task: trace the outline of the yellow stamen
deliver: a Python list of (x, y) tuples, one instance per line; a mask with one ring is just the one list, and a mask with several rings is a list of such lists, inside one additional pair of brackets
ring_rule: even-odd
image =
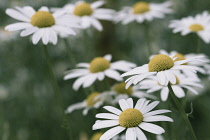
[(94, 92), (92, 93), (87, 97), (86, 102), (87, 106), (92, 106), (99, 101), (101, 100), (99, 99), (94, 99), (101, 93), (97, 92)]
[(102, 57), (98, 57), (94, 58), (90, 63), (90, 65), (89, 69), (91, 73), (95, 73), (104, 71), (109, 68), (110, 68), (110, 62), (104, 58)]
[(154, 56), (150, 61), (148, 65), (148, 68), (149, 72), (158, 72), (170, 69), (171, 68), (174, 66), (174, 63), (172, 59), (168, 56), (163, 54), (159, 54), (159, 55)]
[(50, 12), (44, 11), (39, 11), (35, 13), (31, 18), (31, 19), (30, 23), (34, 26), (41, 28), (50, 27), (54, 25), (55, 24), (55, 20), (53, 16)]
[(143, 120), (143, 116), (141, 112), (137, 109), (131, 108), (125, 110), (120, 114), (119, 118), (119, 122), (120, 126), (128, 128), (133, 127), (137, 127)]
[(131, 86), (127, 89), (125, 88), (126, 84), (123, 82), (116, 84), (113, 89), (114, 89), (114, 91), (120, 94), (126, 94), (131, 95), (133, 92), (133, 90)]
[(198, 32), (204, 30), (204, 29), (203, 25), (197, 24), (193, 24), (189, 26), (189, 29), (193, 32)]
[(136, 2), (138, 3), (134, 4), (133, 9), (133, 14), (142, 14), (146, 12), (150, 11), (150, 7), (148, 3), (146, 2)]
[(93, 13), (93, 9), (91, 8), (90, 4), (89, 4), (85, 2), (82, 3), (76, 6), (73, 12), (75, 15), (80, 16), (84, 16), (91, 15)]

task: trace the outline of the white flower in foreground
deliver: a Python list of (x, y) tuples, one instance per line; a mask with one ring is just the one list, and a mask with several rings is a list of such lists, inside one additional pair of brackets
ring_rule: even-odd
[(79, 18), (81, 26), (85, 29), (91, 27), (91, 26), (95, 27), (98, 31), (102, 31), (104, 29), (99, 21), (100, 20), (109, 20), (109, 21), (113, 20), (113, 15), (115, 11), (110, 9), (104, 8), (98, 8), (101, 7), (103, 4), (104, 6), (104, 1), (100, 0), (95, 2), (94, 2), (90, 4), (84, 1), (79, 1), (74, 4), (69, 4), (65, 5), (62, 9), (57, 8), (52, 10), (60, 10), (65, 12), (65, 13), (73, 15)]
[(147, 98), (154, 99), (155, 101), (156, 97), (155, 96), (145, 93), (147, 92), (141, 91), (140, 91), (138, 86), (131, 86), (127, 89), (125, 88), (126, 84), (127, 83), (121, 82), (116, 84), (112, 87), (111, 94), (115, 96), (115, 100), (114, 98), (113, 103), (119, 103), (117, 102), (121, 99), (128, 99), (130, 97), (143, 98)]
[(156, 55), (149, 61), (149, 63), (139, 67), (135, 68), (130, 71), (126, 72), (127, 73), (122, 74), (122, 77), (127, 76), (132, 76), (126, 80), (126, 88), (127, 88), (132, 84), (136, 85), (138, 83), (146, 78), (150, 77), (150, 76), (154, 75), (156, 76), (159, 83), (160, 84), (166, 86), (167, 86), (169, 82), (173, 84), (174, 84), (177, 82), (176, 77), (176, 72), (178, 71), (185, 70), (187, 71), (196, 73), (197, 67), (193, 66), (183, 65), (181, 64), (187, 63), (191, 61), (197, 61), (200, 59), (198, 58), (192, 58), (187, 60), (175, 61), (177, 58), (178, 57), (173, 58), (167, 55), (162, 54)]
[[(173, 58), (177, 57), (178, 58), (174, 61), (186, 60), (194, 58), (199, 58), (199, 61), (191, 61), (187, 63), (182, 64), (184, 65), (195, 66), (197, 67), (197, 71), (203, 74), (206, 74), (207, 72), (206, 66), (210, 66), (210, 59), (204, 54), (193, 54), (195, 53), (185, 54), (185, 55), (175, 51), (172, 51), (169, 53), (164, 50), (160, 50), (159, 53), (162, 54), (168, 55)], [(197, 74), (189, 72), (190, 71), (183, 71), (185, 70), (181, 71), (186, 75), (190, 77), (197, 78), (198, 78), (198, 82), (199, 80), (199, 79), (197, 75)]]
[(96, 108), (96, 109), (100, 107), (104, 102), (109, 100), (110, 99), (108, 94), (106, 92), (102, 93), (96, 92), (92, 92), (84, 101), (71, 105), (66, 109), (65, 113), (71, 113), (72, 111), (80, 109), (84, 109), (83, 111), (83, 115), (87, 115), (88, 111), (92, 108)]
[(181, 35), (184, 36), (190, 33), (195, 33), (206, 43), (210, 43), (210, 16), (207, 11), (205, 11), (201, 14), (199, 14), (194, 17), (191, 16), (183, 18), (179, 20), (172, 20), (170, 25), (168, 26), (171, 28), (173, 28), (173, 33), (181, 32)]
[(107, 120), (98, 120), (93, 126), (93, 130), (95, 130), (109, 127), (113, 127), (104, 133), (100, 138), (100, 140), (109, 140), (123, 131), (126, 130), (126, 140), (136, 140), (137, 137), (138, 139), (139, 140), (147, 140), (145, 134), (141, 131), (144, 130), (151, 133), (157, 134), (161, 134), (165, 132), (165, 130), (161, 127), (154, 124), (148, 122), (167, 121), (173, 122), (173, 120), (172, 119), (168, 117), (163, 115), (158, 115), (163, 113), (172, 112), (169, 110), (159, 110), (151, 111), (152, 109), (156, 107), (159, 103), (158, 101), (155, 101), (149, 104), (150, 101), (145, 99), (139, 99), (137, 103), (134, 108), (133, 101), (131, 98), (127, 99), (127, 100), (123, 99), (119, 101), (119, 104), (122, 110), (122, 111), (118, 109), (111, 106), (105, 106), (104, 108), (110, 112), (112, 113), (100, 113), (95, 116), (98, 118), (105, 119), (109, 119)]
[[(185, 97), (185, 93), (184, 89), (186, 89), (195, 94), (198, 95), (198, 92), (193, 88), (198, 87), (202, 88), (203, 86), (197, 81), (197, 77), (196, 79), (192, 77), (192, 78), (186, 76), (180, 73), (178, 74), (176, 74), (176, 79), (177, 79), (175, 84), (171, 84), (171, 86), (174, 92), (175, 96), (179, 97), (177, 98), (181, 98)], [(152, 93), (161, 90), (160, 95), (162, 101), (166, 101), (168, 97), (169, 93), (169, 90), (167, 86), (160, 85), (156, 77), (153, 76), (147, 79), (146, 79), (139, 84), (139, 88), (142, 89), (146, 89), (147, 91), (147, 93)]]
[(131, 7), (126, 7), (121, 11), (118, 12), (115, 18), (115, 21), (118, 22), (122, 21), (123, 24), (127, 24), (131, 22), (136, 21), (139, 23), (141, 23), (145, 21), (151, 21), (155, 18), (164, 18), (166, 13), (167, 15), (173, 11), (170, 9), (171, 4), (172, 5), (170, 1), (169, 1), (162, 3), (158, 4), (154, 3), (150, 3), (142, 1), (136, 3)]
[(15, 31), (22, 30), (20, 34), (20, 36), (24, 37), (33, 34), (32, 39), (33, 44), (37, 44), (41, 38), (43, 43), (44, 44), (53, 43), (54, 45), (57, 44), (57, 35), (60, 34), (76, 35), (76, 33), (70, 28), (77, 28), (79, 27), (78, 23), (76, 23), (77, 20), (75, 18), (65, 15), (61, 12), (50, 13), (48, 8), (46, 7), (42, 7), (36, 12), (33, 8), (29, 6), (26, 6), (22, 8), (20, 7), (16, 7), (16, 9), (10, 9), (10, 8), (6, 10), (6, 14), (13, 18), (18, 20), (22, 22), (13, 23), (5, 27), (5, 30), (11, 31)]
[(83, 86), (83, 88), (85, 88), (91, 86), (97, 79), (100, 81), (102, 81), (105, 77), (106, 76), (110, 78), (114, 79), (118, 81), (122, 81), (122, 77), (121, 79), (120, 74), (118, 71), (122, 71), (125, 72), (131, 70), (131, 68), (135, 67), (136, 65), (132, 63), (125, 61), (119, 61), (111, 63), (110, 61), (111, 61), (112, 56), (110, 55), (106, 55), (103, 57), (97, 57), (93, 59), (90, 63), (80, 63), (76, 66), (81, 67), (81, 68), (73, 70), (70, 70), (68, 74), (64, 77), (64, 80), (80, 77), (74, 82), (73, 87), (74, 90), (78, 90), (80, 86), (84, 85)]

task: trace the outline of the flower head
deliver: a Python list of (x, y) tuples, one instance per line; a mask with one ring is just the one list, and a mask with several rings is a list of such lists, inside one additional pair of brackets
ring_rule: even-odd
[(190, 33), (195, 33), (206, 43), (210, 43), (210, 25), (209, 27), (210, 21), (210, 16), (207, 11), (205, 11), (201, 14), (198, 14), (194, 17), (191, 16), (183, 18), (179, 20), (172, 20), (170, 25), (168, 26), (171, 28), (173, 28), (173, 33), (181, 32), (181, 35), (185, 36), (186, 35)]
[(158, 82), (162, 85), (167, 86), (169, 82), (173, 84), (175, 84), (177, 81), (176, 76), (176, 72), (178, 71), (185, 70), (187, 71), (196, 73), (197, 67), (185, 65), (183, 65), (181, 64), (187, 63), (191, 61), (196, 61), (201, 59), (199, 58), (193, 58), (185, 60), (177, 61), (176, 62), (177, 57), (171, 57), (167, 55), (163, 54), (160, 54), (153, 56), (149, 63), (139, 67), (135, 68), (130, 71), (126, 72), (127, 73), (122, 74), (122, 77), (127, 76), (132, 76), (126, 80), (126, 88), (127, 88), (132, 84), (136, 85), (136, 84), (140, 82), (146, 78), (151, 77), (149, 76), (155, 75), (157, 78)]
[(64, 78), (65, 80), (80, 77), (74, 82), (73, 87), (77, 91), (82, 84), (84, 89), (85, 88), (91, 86), (97, 79), (100, 81), (102, 81), (105, 77), (106, 76), (110, 78), (114, 79), (118, 81), (122, 81), (122, 77), (121, 79), (120, 74), (118, 71), (122, 71), (125, 72), (129, 70), (134, 67), (135, 67), (135, 64), (125, 61), (119, 61), (112, 63), (110, 62), (112, 56), (110, 55), (106, 55), (103, 57), (97, 57), (93, 59), (90, 63), (79, 63), (77, 66), (82, 68), (69, 71), (69, 72)]
[(82, 109), (84, 108), (83, 113), (83, 115), (87, 115), (88, 111), (92, 108), (99, 108), (104, 102), (109, 100), (110, 98), (108, 97), (110, 97), (108, 93), (106, 92), (101, 93), (97, 92), (92, 92), (84, 101), (71, 105), (67, 108), (65, 112), (68, 113), (70, 113), (75, 110)]
[(103, 140), (110, 139), (125, 130), (126, 130), (126, 140), (134, 139), (138, 138), (140, 140), (147, 140), (146, 136), (145, 135), (142, 130), (148, 131), (148, 132), (156, 134), (161, 134), (165, 132), (163, 128), (154, 124), (148, 122), (167, 121), (173, 122), (173, 120), (172, 119), (168, 117), (163, 115), (158, 115), (160, 114), (170, 112), (169, 110), (162, 110), (150, 111), (157, 106), (159, 102), (155, 101), (149, 104), (150, 101), (148, 101), (145, 99), (139, 99), (137, 103), (134, 108), (133, 101), (131, 98), (127, 99), (127, 100), (123, 99), (119, 100), (119, 104), (121, 108), (121, 110), (118, 109), (111, 106), (105, 106), (104, 108), (110, 112), (112, 113), (100, 113), (96, 115), (97, 118), (106, 119), (108, 120), (98, 120), (93, 126), (93, 130), (110, 127), (114, 127), (104, 133), (100, 138), (100, 140)]
[(20, 7), (16, 7), (16, 9), (10, 9), (10, 8), (6, 10), (6, 14), (13, 18), (22, 21), (17, 23), (11, 24), (5, 27), (5, 30), (11, 31), (15, 31), (22, 30), (20, 34), (23, 37), (33, 34), (32, 39), (33, 44), (37, 44), (41, 38), (45, 45), (49, 43), (53, 43), (55, 45), (57, 42), (57, 35), (63, 34), (68, 35), (76, 35), (76, 33), (70, 28), (78, 28), (79, 26), (76, 19), (72, 17), (68, 16), (61, 12), (59, 12), (51, 13), (47, 7), (42, 7), (37, 11), (35, 11), (32, 7), (28, 6), (26, 6), (22, 8)]
[(122, 21), (123, 24), (127, 24), (131, 22), (136, 21), (139, 23), (141, 23), (145, 21), (150, 21), (154, 19), (155, 18), (164, 18), (165, 14), (168, 14), (172, 12), (171, 8), (170, 10), (171, 2), (165, 2), (160, 4), (144, 2), (145, 1), (141, 1), (136, 3), (131, 7), (126, 7), (121, 11), (119, 11), (116, 15), (115, 21), (118, 22)]
[(73, 15), (79, 19), (80, 23), (80, 24), (84, 29), (88, 28), (92, 26), (96, 28), (98, 31), (102, 31), (104, 29), (99, 21), (100, 20), (109, 20), (109, 21), (113, 20), (113, 18), (114, 10), (109, 9), (105, 8), (98, 8), (101, 7), (103, 4), (104, 6), (104, 1), (100, 0), (92, 3), (88, 3), (84, 1), (79, 1), (74, 4), (68, 4), (63, 7), (64, 8), (59, 9), (57, 8), (56, 10), (62, 11), (68, 14)]

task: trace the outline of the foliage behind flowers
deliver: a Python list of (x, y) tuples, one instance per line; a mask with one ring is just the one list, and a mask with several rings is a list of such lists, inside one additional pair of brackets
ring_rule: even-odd
[[(179, 86), (183, 89), (176, 88), (176, 94), (189, 117), (191, 123), (198, 140), (208, 140), (210, 136), (209, 132), (210, 126), (209, 80), (210, 70), (209, 62), (210, 52), (208, 41), (204, 42), (205, 34), (200, 34), (195, 32), (182, 36), (181, 33), (184, 29), (182, 28), (174, 34), (172, 29), (168, 28), (172, 20), (179, 20), (190, 16), (195, 17), (208, 9), (209, 1), (171, 0), (171, 6), (163, 5), (172, 10), (159, 12), (164, 14), (160, 18), (156, 18), (140, 23), (132, 21), (128, 24), (124, 25), (115, 21), (110, 21), (110, 16), (115, 16), (113, 10), (120, 12), (124, 7), (131, 7), (139, 1), (133, 0), (126, 1), (114, 0), (106, 0), (104, 4), (98, 5), (101, 9), (113, 9), (107, 11), (104, 16), (102, 10), (96, 19), (92, 17), (84, 21), (92, 23), (85, 24), (87, 29), (79, 28), (73, 28), (75, 36), (70, 36), (63, 34), (64, 30), (57, 31), (58, 39), (54, 46), (49, 42), (47, 47), (53, 71), (57, 80), (61, 98), (63, 103), (63, 109), (61, 107), (52, 85), (52, 81), (45, 56), (43, 42), (47, 45), (46, 41), (41, 41), (35, 45), (31, 44), (33, 39), (28, 33), (25, 37), (20, 37), (20, 31), (12, 32), (8, 32), (4, 30), (4, 26), (18, 22), (5, 14), (7, 8), (23, 7), (29, 5), (36, 10), (43, 6), (47, 6), (50, 9), (59, 9), (70, 3), (75, 4), (77, 1), (54, 0), (50, 1), (3, 1), (0, 7), (1, 14), (0, 51), (1, 76), (0, 83), (0, 106), (1, 110), (0, 121), (0, 139), (5, 140), (43, 140), (47, 139), (54, 140), (72, 139), (79, 140), (93, 139), (95, 133), (100, 132), (100, 136), (110, 128), (93, 131), (92, 128), (96, 120), (95, 115), (99, 113), (107, 113), (103, 106), (112, 106), (119, 109), (118, 101), (131, 97), (134, 101), (134, 106), (140, 98), (146, 98), (150, 100), (160, 100), (159, 105), (153, 110), (164, 109), (170, 110), (173, 112), (165, 114), (174, 120), (174, 122), (154, 122), (157, 126), (161, 126), (165, 131), (162, 136), (157, 136), (160, 138), (170, 139), (174, 138), (186, 140), (191, 139), (188, 128), (176, 107), (168, 91), (162, 91), (169, 88), (164, 85), (160, 85), (156, 78), (152, 77), (154, 83), (146, 84), (152, 79), (146, 79), (144, 83), (136, 83), (127, 89), (121, 87), (117, 89), (113, 87), (120, 82), (124, 82), (127, 78), (122, 79), (120, 75), (138, 66), (149, 63), (149, 56), (158, 54), (161, 49), (166, 50), (167, 54), (174, 59), (176, 58), (172, 51), (179, 52), (185, 56), (184, 60), (195, 56), (197, 52), (205, 55), (202, 60), (196, 63), (192, 61), (184, 62), (182, 66), (192, 65), (199, 68), (198, 73), (186, 72), (188, 75), (183, 84), (181, 79), (171, 84), (172, 88)], [(102, 57), (108, 54), (112, 54), (112, 60), (106, 66), (101, 69), (97, 70), (98, 75), (94, 78), (89, 76), (97, 73), (90, 70), (86, 63), (78, 66), (90, 71), (87, 78), (79, 81), (85, 84), (75, 91), (73, 86), (79, 78), (64, 80), (64, 76), (69, 74), (72, 70), (77, 69), (76, 65), (82, 62), (91, 63), (94, 58)], [(140, 128), (149, 140), (158, 139), (155, 135), (145, 131), (146, 127)], [(148, 0), (142, 13), (145, 13), (152, 8), (145, 7), (152, 3), (162, 3), (166, 1), (156, 1)], [(112, 139), (125, 139), (125, 131), (124, 131)], [(74, 105), (77, 107), (68, 112), (68, 108)], [(106, 69), (116, 71), (114, 72), (102, 72)], [(96, 96), (90, 96), (92, 92), (97, 92)], [(164, 101), (166, 102), (161, 102), (161, 96)], [(82, 72), (79, 77), (84, 76)], [(88, 0), (91, 3), (97, 2)], [(189, 78), (191, 82), (186, 82)], [(85, 25), (78, 22), (77, 24)], [(159, 89), (154, 86), (158, 85)], [(103, 17), (99, 17), (101, 13)], [(193, 24), (198, 24), (203, 22)]]

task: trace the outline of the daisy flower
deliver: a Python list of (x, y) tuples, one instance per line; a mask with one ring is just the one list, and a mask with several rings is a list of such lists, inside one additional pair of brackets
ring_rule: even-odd
[(170, 25), (168, 27), (173, 29), (173, 33), (181, 32), (181, 35), (184, 36), (190, 33), (196, 33), (205, 43), (209, 43), (210, 41), (210, 25), (209, 27), (210, 21), (210, 16), (207, 11), (205, 11), (201, 14), (199, 14), (194, 17), (191, 16), (183, 18), (179, 20), (172, 20)]
[(115, 100), (114, 98), (113, 103), (119, 103), (117, 102), (121, 99), (128, 99), (130, 97), (145, 98), (156, 99), (156, 97), (152, 95), (146, 93), (142, 91), (140, 91), (138, 86), (131, 86), (127, 89), (125, 88), (126, 84), (127, 83), (122, 82), (115, 84), (112, 88), (111, 95), (114, 95), (115, 96)]
[[(126, 140), (126, 135), (124, 135), (118, 136), (118, 135), (114, 137), (110, 140)], [(163, 136), (161, 135), (156, 135), (156, 140), (164, 140)]]
[(145, 134), (141, 131), (144, 130), (151, 133), (157, 134), (161, 134), (165, 132), (165, 130), (161, 127), (157, 125), (151, 123), (149, 122), (166, 121), (173, 122), (173, 120), (172, 119), (168, 117), (163, 115), (158, 115), (163, 113), (172, 112), (169, 110), (161, 110), (151, 111), (152, 109), (156, 107), (159, 103), (158, 101), (155, 101), (149, 104), (150, 101), (145, 99), (139, 99), (134, 108), (133, 104), (133, 100), (130, 98), (126, 100), (122, 98), (119, 102), (121, 109), (121, 110), (118, 109), (111, 106), (105, 106), (104, 108), (110, 112), (112, 113), (100, 113), (96, 115), (96, 118), (105, 119), (109, 119), (107, 120), (98, 120), (93, 126), (93, 130), (95, 130), (109, 127), (113, 127), (104, 133), (100, 138), (100, 140), (109, 140), (123, 131), (126, 130), (126, 140), (134, 140), (137, 138), (140, 140), (147, 140)]
[[(180, 73), (178, 74), (176, 74), (176, 82), (175, 84), (171, 84), (171, 86), (174, 92), (175, 96), (179, 97), (177, 98), (181, 98), (185, 97), (185, 93), (184, 89), (186, 89), (195, 94), (198, 95), (198, 93), (194, 88), (194, 87), (198, 87), (202, 88), (203, 86), (197, 81), (197, 77), (196, 79), (192, 77), (191, 78), (184, 75)], [(169, 93), (169, 90), (167, 86), (160, 85), (156, 77), (155, 76), (149, 77), (151, 78), (146, 79), (139, 84), (139, 88), (142, 89), (146, 89), (147, 91), (147, 93), (153, 93), (153, 92), (161, 90), (160, 95), (162, 101), (166, 101), (168, 97)]]
[(78, 29), (79, 25), (76, 23), (76, 19), (70, 16), (65, 15), (61, 12), (50, 13), (48, 8), (46, 7), (42, 7), (37, 11), (35, 11), (32, 7), (28, 6), (26, 6), (22, 8), (20, 7), (16, 7), (16, 9), (10, 9), (10, 8), (6, 10), (6, 14), (13, 18), (18, 20), (22, 22), (13, 23), (5, 27), (5, 30), (11, 31), (15, 31), (22, 30), (20, 34), (20, 36), (24, 37), (33, 34), (32, 39), (33, 44), (37, 44), (38, 43), (41, 38), (43, 43), (43, 44), (47, 45), (48, 43), (52, 43), (55, 45), (57, 42), (57, 35), (60, 34), (76, 35), (76, 34), (71, 28), (77, 27)]
[(102, 31), (104, 29), (99, 21), (100, 20), (109, 20), (109, 21), (113, 20), (113, 15), (115, 11), (110, 9), (104, 8), (98, 8), (100, 7), (103, 5), (104, 5), (105, 2), (101, 0), (100, 0), (92, 3), (91, 4), (84, 1), (79, 1), (74, 4), (68, 4), (64, 6), (64, 7), (60, 9), (59, 8), (55, 8), (52, 10), (59, 10), (63, 11), (68, 14), (76, 16), (78, 18), (79, 18), (81, 26), (85, 29), (91, 27), (91, 26), (95, 27), (98, 31)]
[[(203, 74), (206, 74), (207, 72), (206, 66), (210, 66), (210, 59), (204, 54), (196, 54), (192, 53), (188, 54), (185, 55), (175, 51), (172, 51), (169, 53), (164, 50), (160, 50), (159, 53), (162, 54), (168, 55), (173, 58), (177, 57), (178, 58), (174, 61), (187, 60), (185, 59), (199, 58), (199, 61), (191, 61), (187, 63), (182, 64), (184, 65), (195, 66), (197, 67), (197, 71)], [(192, 77), (196, 78), (197, 77), (199, 79), (197, 75), (197, 74), (186, 71), (184, 71), (182, 72), (190, 77)]]
[(84, 101), (71, 105), (66, 109), (65, 113), (70, 113), (75, 110), (81, 109), (85, 109), (83, 111), (83, 115), (87, 115), (88, 111), (93, 108), (97, 108), (96, 109), (100, 107), (105, 101), (109, 101), (110, 98), (108, 97), (110, 97), (108, 93), (104, 92), (102, 93), (96, 92), (92, 92)]
[(132, 63), (125, 61), (119, 61), (111, 63), (110, 61), (111, 61), (112, 56), (109, 54), (102, 57), (97, 57), (93, 59), (90, 63), (79, 63), (77, 66), (82, 68), (71, 70), (69, 72), (64, 78), (64, 80), (80, 77), (74, 82), (73, 87), (74, 90), (78, 90), (80, 86), (84, 85), (83, 86), (83, 88), (85, 88), (91, 86), (97, 79), (100, 81), (102, 81), (105, 77), (106, 76), (110, 78), (114, 79), (118, 81), (122, 81), (122, 77), (121, 79), (120, 74), (118, 71), (122, 71), (125, 72), (131, 70), (131, 68), (135, 67), (136, 65)]
[(187, 71), (196, 73), (197, 67), (193, 66), (183, 65), (181, 64), (187, 63), (191, 61), (198, 61), (201, 59), (197, 58), (192, 58), (187, 60), (175, 61), (177, 58), (178, 57), (173, 58), (167, 55), (162, 54), (158, 54), (153, 57), (152, 58), (149, 62), (149, 63), (139, 67), (133, 69), (121, 75), (122, 77), (127, 76), (132, 76), (126, 80), (126, 88), (127, 88), (132, 84), (136, 85), (138, 83), (146, 78), (151, 77), (149, 76), (155, 75), (157, 78), (158, 82), (162, 85), (167, 86), (169, 82), (173, 84), (174, 84), (177, 82), (176, 77), (176, 72), (178, 71), (185, 70)]
[(150, 3), (142, 1), (136, 3), (131, 7), (126, 7), (121, 11), (119, 11), (116, 15), (115, 21), (118, 22), (122, 22), (123, 24), (127, 24), (131, 22), (136, 21), (139, 23), (141, 23), (145, 21), (151, 21), (155, 18), (164, 18), (165, 14), (168, 14), (172, 12), (172, 11), (170, 8), (171, 4), (172, 5), (170, 1), (169, 1), (162, 3), (159, 4), (155, 3)]

